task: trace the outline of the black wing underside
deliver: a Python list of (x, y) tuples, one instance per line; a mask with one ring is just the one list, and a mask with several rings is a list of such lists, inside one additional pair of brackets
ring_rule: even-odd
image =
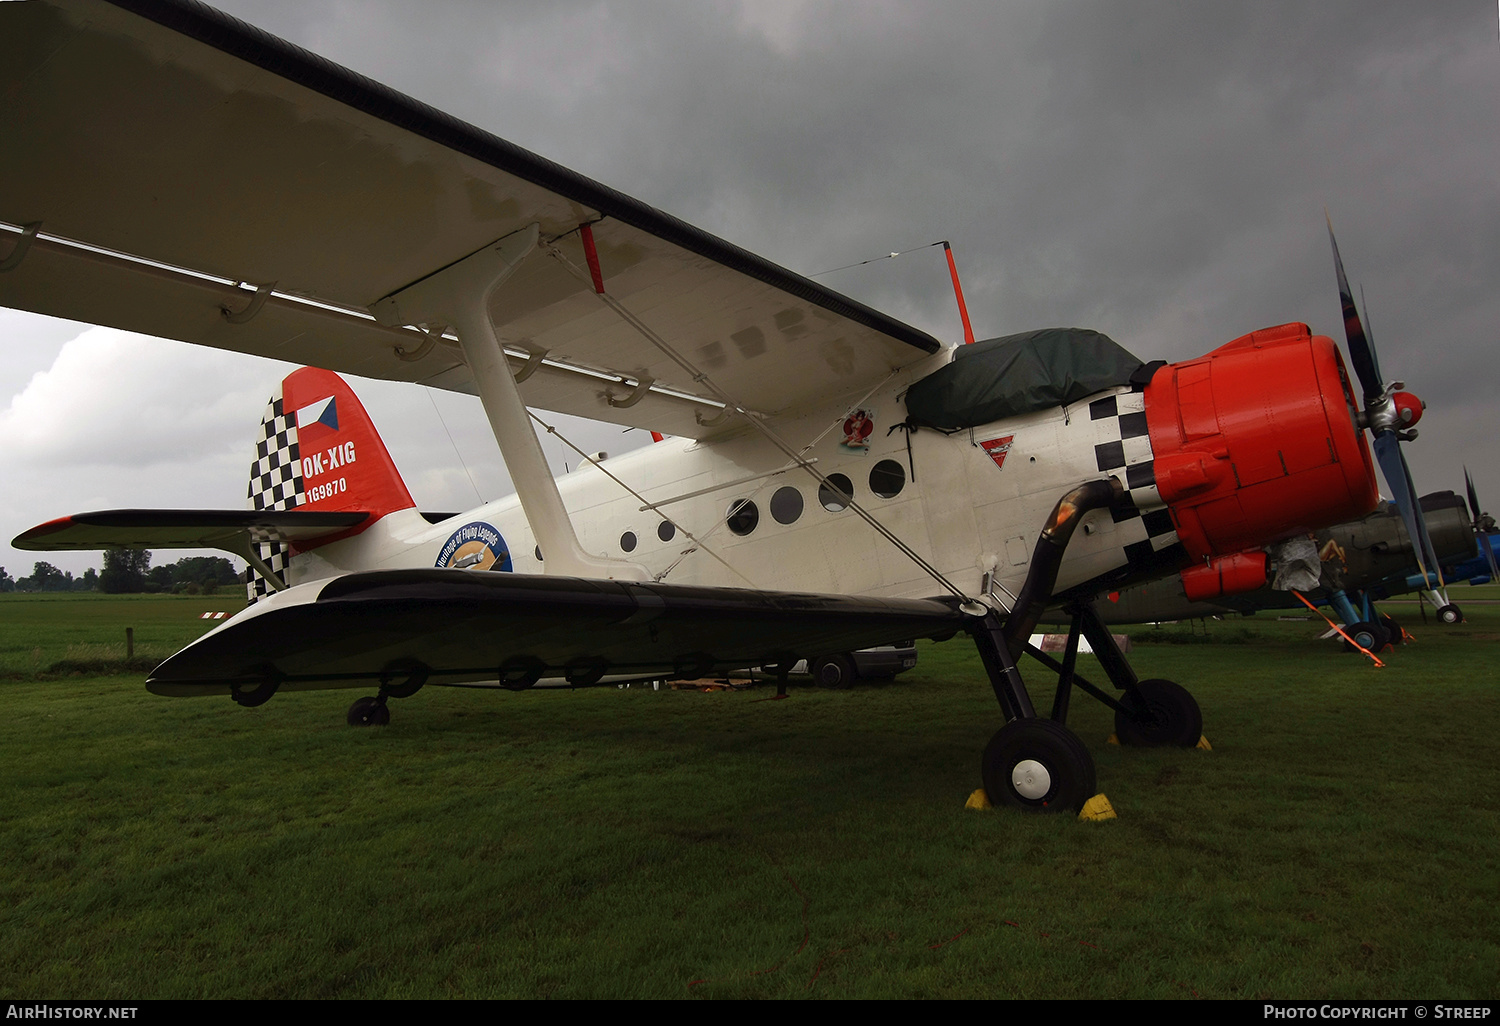
[(940, 599), (903, 600), (606, 581), (459, 570), (435, 569), (363, 572), (338, 578), (323, 586), (313, 601), (275, 601), (230, 621), (159, 665), (148, 678), (148, 690), (173, 697), (220, 692), (277, 678), (283, 691), (367, 686), (388, 671), (403, 672), (420, 663), (430, 684), (499, 684), (503, 667), (512, 679), (531, 673), (589, 681), (602, 675), (689, 676), (855, 650), (905, 639), (946, 635), (964, 628), (968, 617)]

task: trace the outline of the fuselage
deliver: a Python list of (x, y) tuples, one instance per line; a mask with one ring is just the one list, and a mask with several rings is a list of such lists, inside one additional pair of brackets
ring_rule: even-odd
[[(1090, 415), (1103, 398), (1122, 411), (1143, 409), (1141, 393), (1120, 386), (1065, 407), (1055, 407), (960, 432), (912, 431), (891, 430), (906, 417), (897, 397), (925, 365), (894, 379), (859, 405), (864, 421), (842, 406), (774, 425), (778, 435), (792, 445), (830, 483), (822, 483), (751, 428), (709, 443), (674, 438), (567, 473), (556, 481), (584, 549), (596, 555), (640, 564), (653, 577), (675, 583), (896, 597), (943, 594), (945, 587), (850, 508), (840, 490), (965, 594), (1007, 607), (1025, 578), (1037, 534), (1058, 497), (1082, 480), (1102, 478), (1097, 446), (1120, 438), (1117, 418)], [(357, 536), (318, 547), (291, 560), (289, 585), (351, 571), (453, 565), (455, 552), (470, 561), (492, 534), (471, 524), (491, 527), (515, 572), (545, 574), (549, 568), (514, 494), (434, 524), (414, 509), (391, 513)], [(1119, 573), (1131, 565), (1127, 545), (1171, 560), (1170, 519), (1151, 490), (1133, 495), (1141, 512), (1160, 511), (1154, 538), (1138, 516), (1118, 522), (1107, 509), (1089, 514), (1069, 548), (1057, 582), (1059, 591)], [(1151, 461), (1149, 441), (1142, 437), (1127, 458), (1135, 465)], [(498, 551), (477, 561), (498, 568), (506, 561)]]

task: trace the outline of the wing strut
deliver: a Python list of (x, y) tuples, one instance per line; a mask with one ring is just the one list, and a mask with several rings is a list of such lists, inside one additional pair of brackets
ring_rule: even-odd
[(948, 240), (943, 240), (942, 245), (945, 253), (964, 330), (965, 344), (973, 344), (975, 339), (961, 287), (955, 261)]
[(447, 322), (456, 328), (460, 345), (531, 529), (546, 557), (548, 574), (588, 578), (646, 580), (649, 575), (639, 564), (593, 556), (582, 549), (524, 405), (487, 309), (490, 296), (538, 246), (539, 226), (534, 223), (372, 305), (371, 312), (383, 325)]
[(281, 591), (287, 589), (287, 584), (264, 561), (256, 551), (254, 545), (247, 544), (242, 551), (237, 552), (268, 584), (274, 591)]

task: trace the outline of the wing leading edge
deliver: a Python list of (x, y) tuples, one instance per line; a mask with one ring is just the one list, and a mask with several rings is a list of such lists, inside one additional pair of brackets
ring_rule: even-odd
[[(453, 347), (378, 326), (362, 313), (380, 300), (533, 222), (543, 243), (492, 300), (490, 313), (503, 340), (529, 352), (546, 351), (554, 375), (573, 370), (573, 387), (538, 388), (527, 400), (548, 409), (702, 437), (696, 416), (663, 423), (675, 395), (712, 399), (699, 380), (630, 322), (645, 326), (737, 402), (769, 416), (863, 391), (892, 371), (941, 349), (939, 341), (668, 215), (219, 12), (186, 2), (39, 1), (0, 5), (0, 123), (0, 223), (42, 226), (35, 250), (0, 277), (0, 304), (366, 375), (473, 392), (469, 371)], [(244, 315), (251, 294), (237, 283), (263, 283), (284, 308)], [(589, 224), (609, 306), (596, 293), (579, 227)], [(620, 403), (646, 378), (655, 383), (650, 402)]]

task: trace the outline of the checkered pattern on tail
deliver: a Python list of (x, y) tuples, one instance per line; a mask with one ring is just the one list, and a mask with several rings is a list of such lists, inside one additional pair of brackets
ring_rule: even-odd
[[(305, 501), (296, 426), (294, 415), (284, 411), (280, 386), (270, 400), (262, 421), (262, 434), (256, 445), (256, 456), (251, 465), (248, 492), (249, 508), (256, 510), (290, 510)], [(285, 584), (289, 554), (281, 542), (272, 540), (254, 542), (255, 552)], [(247, 596), (250, 603), (271, 592), (271, 586), (252, 568), (247, 568)]]
[(1143, 569), (1175, 560), (1180, 543), (1171, 516), (1156, 487), (1154, 460), (1147, 427), (1144, 395), (1137, 390), (1096, 399), (1089, 404), (1089, 417), (1095, 433), (1095, 453), (1098, 471), (1122, 478), (1127, 493), (1111, 512), (1116, 527), (1115, 536), (1119, 541), (1131, 568)]

